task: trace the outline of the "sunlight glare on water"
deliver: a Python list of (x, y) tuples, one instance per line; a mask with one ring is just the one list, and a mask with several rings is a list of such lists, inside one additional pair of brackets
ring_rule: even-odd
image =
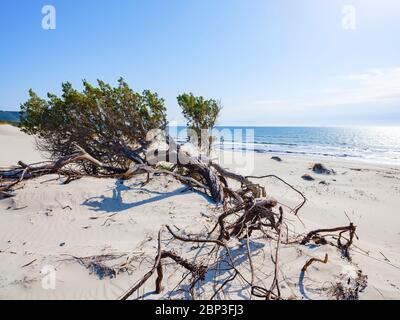
[[(252, 149), (256, 152), (263, 153), (269, 153), (269, 152), (286, 154), (338, 158), (343, 158), (351, 160), (358, 160), (377, 163), (387, 163), (400, 165), (400, 127), (286, 127), (218, 127), (217, 130), (228, 130), (232, 132), (236, 130), (242, 130), (242, 141), (238, 141), (237, 137), (233, 135), (225, 137), (223, 144), (216, 142), (216, 145), (225, 149)], [(246, 141), (245, 136), (247, 130), (254, 130), (254, 141)], [(184, 128), (181, 127), (177, 130), (180, 131), (181, 142), (184, 142)]]

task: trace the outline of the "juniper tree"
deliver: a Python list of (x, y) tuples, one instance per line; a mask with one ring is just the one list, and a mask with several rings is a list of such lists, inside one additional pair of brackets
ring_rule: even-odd
[(150, 129), (165, 129), (167, 123), (164, 102), (156, 93), (146, 90), (141, 93), (134, 92), (121, 77), (116, 88), (99, 80), (96, 87), (83, 80), (83, 91), (75, 90), (70, 83), (62, 83), (62, 96), (48, 94), (47, 99), (40, 98), (33, 90), (29, 90), (29, 100), (21, 105), (21, 126), (24, 132), (36, 135), (39, 149), (46, 152), (53, 158), (58, 158), (69, 154), (74, 151), (77, 145), (83, 148), (94, 157), (106, 164), (126, 168), (128, 164), (127, 153), (140, 146)]
[(177, 96), (178, 103), (182, 109), (183, 114), (187, 122), (187, 126), (189, 130), (189, 138), (193, 139), (190, 132), (191, 130), (197, 137), (197, 145), (201, 151), (206, 151), (208, 154), (211, 150), (211, 145), (213, 141), (212, 134), (211, 135), (212, 130), (215, 126), (217, 119), (222, 108), (219, 102), (213, 99), (208, 99), (208, 100), (201, 96), (194, 96), (193, 93), (185, 93)]

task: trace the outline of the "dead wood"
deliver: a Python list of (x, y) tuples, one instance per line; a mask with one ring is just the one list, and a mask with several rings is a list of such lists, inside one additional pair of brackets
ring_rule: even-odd
[[(274, 277), (270, 288), (266, 296), (266, 299), (269, 300), (271, 295), (274, 291), (276, 288), (277, 293), (276, 297), (280, 298), (281, 294), (279, 286), (279, 276), (278, 278), (279, 270), (279, 252), (281, 243), (282, 227), (282, 223), (280, 223), (279, 226), (278, 234), (278, 238), (276, 246), (275, 256), (274, 263)], [(284, 215), (282, 207), (279, 208), (280, 214), (280, 216), (279, 221), (282, 222), (283, 220), (283, 215)]]
[[(351, 236), (351, 240), (352, 242), (353, 237), (355, 233), (356, 228), (353, 223), (349, 223), (351, 224), (348, 226), (339, 227), (324, 229), (320, 229), (314, 230), (310, 232), (305, 236), (301, 242), (302, 245), (306, 244), (315, 237), (319, 235), (321, 233), (329, 233), (341, 231), (346, 232), (346, 231), (350, 232)], [(350, 241), (350, 246), (351, 244), (352, 243)]]
[(225, 246), (224, 242), (223, 242), (219, 240), (207, 239), (189, 238), (182, 237), (177, 235), (172, 231), (168, 225), (166, 227), (167, 229), (174, 238), (184, 242), (188, 242), (205, 243), (213, 243), (217, 244), (221, 246)]
[(261, 179), (266, 178), (274, 178), (280, 181), (286, 185), (297, 193), (303, 198), (302, 202), (293, 209), (293, 212), (297, 215), (299, 211), (305, 204), (307, 200), (307, 199), (303, 193), (287, 182), (281, 178), (275, 175), (266, 175), (262, 176), (247, 176), (247, 178)]
[[(313, 240), (317, 243), (322, 244), (326, 244), (327, 242), (324, 236), (319, 235), (322, 233), (332, 233), (339, 232), (337, 239), (337, 246), (342, 252), (343, 257), (347, 258), (347, 259), (351, 260), (349, 252), (350, 246), (352, 245), (353, 241), (356, 236), (356, 226), (351, 222), (349, 226), (339, 227), (327, 229), (319, 229), (309, 232), (300, 243), (304, 245)], [(350, 234), (348, 239), (344, 238), (343, 234), (347, 232)], [(342, 243), (342, 239), (346, 239), (346, 243)]]
[(328, 254), (325, 254), (325, 258), (324, 259), (314, 258), (309, 259), (303, 267), (302, 270), (302, 272), (305, 272), (310, 265), (315, 262), (320, 262), (326, 264), (328, 261)]
[(144, 275), (142, 279), (135, 285), (124, 294), (121, 298), (121, 300), (125, 300), (127, 299), (134, 293), (144, 284), (145, 284), (147, 280), (151, 277), (155, 270), (160, 264), (162, 251), (161, 250), (161, 233), (162, 229), (160, 229), (158, 233), (158, 252), (152, 269)]
[[(198, 266), (194, 264), (172, 252), (168, 251), (163, 251), (161, 254), (161, 259), (168, 258), (172, 259), (174, 261), (179, 265), (180, 265), (186, 269), (191, 272), (195, 279), (203, 279), (204, 276), (207, 271), (208, 267), (206, 266)], [(157, 272), (158, 276), (156, 280), (156, 292), (157, 294), (161, 293), (162, 289), (163, 270), (162, 265), (162, 259), (157, 267)]]
[(238, 275), (238, 271), (235, 271), (232, 277), (229, 278), (218, 288), (210, 299), (211, 300), (213, 300), (223, 289), (228, 283), (233, 281), (236, 277)]

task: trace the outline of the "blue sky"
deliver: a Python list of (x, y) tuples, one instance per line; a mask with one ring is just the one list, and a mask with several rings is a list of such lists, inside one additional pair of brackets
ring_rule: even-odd
[[(135, 90), (149, 89), (156, 91), (166, 99), (169, 120), (184, 123), (175, 99), (179, 93), (190, 91), (195, 94), (220, 99), (224, 107), (219, 124), (224, 125), (400, 125), (400, 0), (157, 0), (88, 0), (84, 1), (50, 0), (9, 0), (1, 2), (0, 19), (0, 110), (18, 110), (20, 103), (27, 99), (27, 90), (32, 88), (43, 97), (48, 91), (58, 93), (62, 82), (69, 81), (79, 88), (83, 78), (92, 82), (99, 78), (114, 84), (122, 75)], [(44, 30), (41, 26), (43, 5), (53, 5), (56, 10), (56, 30)], [(351, 5), (355, 10), (355, 29), (342, 28), (345, 14), (342, 10), (344, 5)]]

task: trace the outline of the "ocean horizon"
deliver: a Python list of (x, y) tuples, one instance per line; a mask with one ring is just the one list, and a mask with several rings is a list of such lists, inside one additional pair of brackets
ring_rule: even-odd
[[(246, 150), (261, 153), (269, 153), (298, 156), (306, 156), (331, 159), (343, 159), (375, 163), (400, 165), (400, 127), (391, 127), (359, 126), (355, 127), (339, 126), (314, 126), (301, 127), (289, 126), (268, 126), (264, 127), (256, 126), (216, 126), (215, 131), (217, 138), (213, 146), (226, 150)], [(186, 126), (178, 126), (169, 128), (171, 135), (183, 144), (186, 140)]]

